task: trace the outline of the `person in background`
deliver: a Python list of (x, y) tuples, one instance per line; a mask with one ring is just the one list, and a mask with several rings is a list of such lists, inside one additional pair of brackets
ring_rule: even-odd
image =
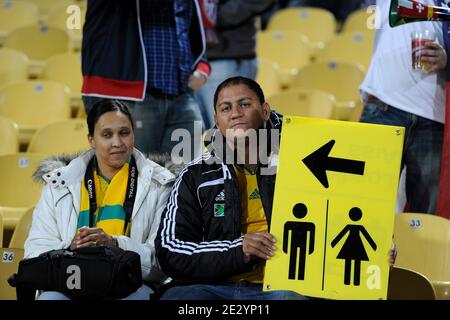
[(215, 1), (207, 0), (201, 2), (206, 31), (207, 47), (206, 55), (211, 66), (211, 74), (206, 84), (194, 94), (195, 97), (200, 106), (204, 123), (205, 129), (213, 128), (214, 124), (213, 98), (215, 90), (220, 83), (229, 77), (240, 76), (255, 79), (257, 74), (256, 43), (256, 35), (259, 28), (257, 25), (259, 15), (270, 7), (276, 1), (272, 0), (219, 0)]
[[(406, 166), (406, 197), (409, 212), (436, 213), (439, 191), (444, 127), (445, 93), (445, 71), (447, 67), (447, 54), (444, 45), (443, 23), (438, 21), (430, 22), (411, 23), (391, 28), (388, 20), (390, 1), (377, 1), (381, 27), (375, 30), (375, 39), (374, 50), (370, 66), (364, 81), (361, 86), (362, 98), (365, 104), (361, 118), (362, 122), (406, 127), (402, 159), (402, 168)], [(431, 40), (426, 42), (423, 52), (422, 62), (427, 63), (429, 67), (425, 70), (413, 70), (411, 36), (413, 31), (431, 30), (436, 36), (435, 41)], [(423, 4), (439, 5), (441, 1), (423, 0)]]
[[(172, 141), (171, 136), (176, 129), (185, 129), (194, 137), (194, 123), (202, 121), (198, 105), (193, 98), (192, 92), (197, 90), (206, 82), (210, 72), (210, 68), (204, 57), (205, 47), (204, 34), (198, 0), (148, 0), (130, 1), (108, 0), (88, 0), (86, 19), (83, 30), (82, 61), (83, 84), (82, 91), (86, 112), (90, 110), (95, 102), (101, 99), (119, 99), (126, 102), (135, 121), (136, 126), (135, 131), (136, 147), (145, 154), (154, 153), (170, 153), (178, 141)], [(196, 153), (200, 153), (200, 140), (196, 144), (192, 138), (191, 155), (182, 155), (189, 159)]]

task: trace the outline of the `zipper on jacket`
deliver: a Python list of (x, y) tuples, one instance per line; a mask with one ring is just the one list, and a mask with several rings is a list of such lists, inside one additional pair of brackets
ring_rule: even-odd
[[(242, 196), (239, 184), (237, 180), (236, 174), (233, 166), (225, 164), (227, 167), (231, 175), (231, 182), (233, 193), (234, 193), (232, 199), (237, 199), (237, 201), (233, 201), (232, 205), (233, 215), (233, 235), (238, 237), (242, 237), (242, 217), (243, 213), (242, 204)], [(238, 221), (235, 221), (237, 215)], [(238, 227), (238, 230), (235, 229)]]

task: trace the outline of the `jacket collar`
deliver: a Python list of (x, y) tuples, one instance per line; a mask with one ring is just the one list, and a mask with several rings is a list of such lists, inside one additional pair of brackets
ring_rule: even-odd
[[(279, 145), (280, 141), (272, 141), (271, 134), (271, 129), (279, 130), (279, 138), (281, 138), (281, 133), (283, 116), (275, 111), (272, 111), (267, 122), (266, 130), (268, 130), (267, 147), (268, 154), (267, 155), (267, 164), (262, 165), (261, 168), (260, 173), (264, 175), (272, 175), (276, 174), (278, 163)], [(217, 127), (214, 127), (212, 133), (210, 141), (205, 141), (205, 147), (213, 158), (217, 159), (216, 163), (221, 163), (224, 176), (224, 179), (230, 179), (231, 175), (225, 163), (226, 155), (227, 152), (231, 152), (227, 146), (225, 139)], [(221, 152), (217, 152), (220, 147)]]
[[(61, 188), (65, 188), (72, 185), (81, 183), (85, 173), (87, 166), (89, 162), (95, 154), (95, 150), (90, 149), (72, 160), (66, 165), (63, 165), (42, 175), (42, 178), (47, 184), (56, 189)], [(174, 174), (167, 169), (144, 157), (142, 153), (136, 149), (134, 149), (133, 154), (136, 160), (136, 164), (139, 172), (139, 178), (149, 182), (152, 178), (162, 185), (172, 182), (175, 178)]]
[[(74, 206), (77, 207), (80, 201), (80, 193), (81, 183), (84, 177), (87, 166), (89, 162), (95, 154), (95, 150), (90, 149), (74, 159), (67, 165), (46, 173), (41, 178), (54, 189), (60, 191), (55, 193), (55, 202), (57, 202), (69, 192), (72, 194), (74, 201)], [(162, 185), (175, 181), (175, 175), (167, 169), (148, 159), (138, 150), (134, 149), (133, 154), (135, 158), (139, 174), (137, 194), (133, 212), (133, 216), (137, 211), (145, 198), (145, 196), (149, 191), (152, 179)]]

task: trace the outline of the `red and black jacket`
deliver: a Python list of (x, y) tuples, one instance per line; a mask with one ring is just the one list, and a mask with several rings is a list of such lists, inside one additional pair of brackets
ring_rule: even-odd
[[(91, 96), (122, 99), (127, 100), (141, 101), (145, 98), (147, 74), (147, 65), (142, 35), (140, 16), (140, 0), (88, 0), (86, 19), (83, 29), (82, 58), (82, 68), (83, 78), (82, 95)], [(204, 59), (205, 47), (204, 33), (199, 6), (197, 0), (190, 0), (195, 2), (196, 13), (193, 17), (189, 34), (195, 63), (191, 70), (199, 70), (208, 76), (210, 72), (210, 67)]]

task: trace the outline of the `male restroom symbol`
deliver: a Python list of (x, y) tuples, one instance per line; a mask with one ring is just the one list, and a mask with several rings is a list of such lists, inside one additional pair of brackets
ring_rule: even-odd
[[(287, 253), (289, 238), (289, 233), (291, 233), (290, 248), (289, 273), (288, 279), (295, 279), (296, 268), (298, 260), (298, 271), (297, 280), (304, 280), (305, 275), (306, 253), (306, 246), (309, 239), (309, 247), (308, 254), (312, 254), (314, 250), (315, 229), (315, 225), (310, 222), (289, 221), (284, 224), (283, 243), (283, 252)], [(297, 219), (301, 219), (305, 217), (307, 213), (307, 207), (302, 203), (297, 203), (293, 208), (293, 214)], [(297, 260), (298, 250), (299, 252), (299, 256)]]
[[(348, 232), (349, 234), (337, 256), (337, 259), (341, 259), (345, 260), (344, 284), (349, 286), (351, 277), (351, 271), (352, 259), (354, 262), (353, 274), (354, 278), (353, 284), (356, 286), (360, 286), (360, 275), (361, 261), (369, 261), (369, 259), (363, 242), (361, 238), (360, 233), (364, 236), (367, 241), (374, 251), (376, 251), (376, 244), (367, 231), (362, 225), (352, 224), (348, 224), (342, 230), (334, 239), (331, 243), (331, 247), (335, 247)], [(352, 221), (358, 221), (362, 218), (362, 213), (361, 209), (357, 207), (353, 207), (349, 212), (349, 216)]]

